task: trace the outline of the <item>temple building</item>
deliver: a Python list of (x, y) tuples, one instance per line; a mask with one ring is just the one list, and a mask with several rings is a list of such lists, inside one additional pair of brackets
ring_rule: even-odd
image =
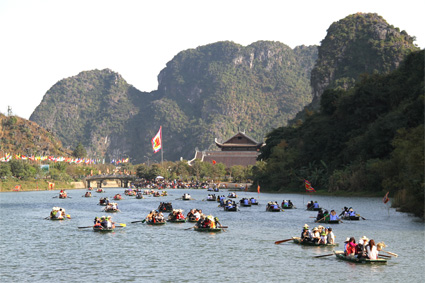
[(187, 162), (191, 165), (197, 158), (203, 162), (208, 162), (213, 164), (218, 163), (223, 163), (226, 167), (230, 167), (236, 165), (240, 165), (244, 166), (251, 165), (255, 165), (260, 149), (265, 143), (259, 143), (252, 138), (247, 135), (243, 132), (238, 132), (238, 133), (226, 141), (222, 143), (218, 142), (216, 138), (215, 141), (216, 146), (222, 150), (218, 151), (199, 151), (196, 148), (195, 157), (191, 160)]

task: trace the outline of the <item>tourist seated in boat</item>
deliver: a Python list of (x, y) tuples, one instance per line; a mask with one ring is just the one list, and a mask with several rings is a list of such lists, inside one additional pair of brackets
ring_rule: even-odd
[(327, 244), (327, 236), (326, 231), (324, 228), (320, 233), (320, 239), (318, 243), (321, 244)]
[(107, 216), (102, 216), (100, 220), (101, 225), (103, 228), (107, 228), (108, 222), (107, 218), (105, 217)]
[(55, 219), (64, 219), (65, 215), (65, 210), (59, 207), (53, 207), (51, 212), (50, 214), (50, 218)]
[(355, 217), (356, 215), (356, 213), (351, 207), (348, 212), (349, 216), (351, 217)]
[(344, 253), (346, 256), (347, 252), (347, 248), (350, 241), (350, 239), (348, 236), (344, 242)]
[(312, 240), (312, 235), (309, 229), (309, 226), (306, 224), (305, 224), (302, 231), (301, 236), (301, 238), (300, 236), (302, 242), (311, 242)]
[(257, 203), (257, 200), (255, 198), (251, 197), (250, 200), (251, 204)]
[(376, 244), (375, 246), (375, 242), (372, 238), (366, 246), (366, 252), (369, 259), (376, 260), (378, 257), (379, 252), (378, 251)]
[(339, 216), (336, 214), (335, 210), (331, 210), (331, 212), (329, 216), (329, 220), (332, 221), (336, 221), (340, 220)]
[(307, 209), (310, 209), (314, 207), (314, 203), (312, 199), (308, 204), (307, 202)]
[(288, 207), (293, 207), (293, 204), (291, 200), (288, 200)]
[(218, 222), (218, 218), (211, 215), (206, 216), (202, 215), (200, 219), (196, 224), (195, 227), (198, 228), (208, 228), (215, 229), (217, 226)]
[(250, 205), (251, 204), (249, 200), (246, 198), (241, 199), (243, 200), (243, 204), (246, 205)]
[(59, 194), (59, 197), (62, 198), (67, 198), (67, 192), (65, 190), (61, 190)]
[(331, 245), (335, 244), (335, 236), (333, 232), (331, 227), (327, 227), (326, 230), (326, 235), (327, 239), (326, 240), (328, 244), (333, 244)]
[(348, 207), (345, 206), (343, 210), (339, 215), (341, 217), (342, 216), (343, 217), (348, 216), (348, 209), (349, 211)]
[(357, 257), (360, 258), (366, 258), (367, 256), (366, 245), (368, 244), (369, 240), (366, 236), (363, 236), (363, 237), (359, 239), (357, 246)]
[(316, 200), (313, 205), (314, 210), (315, 209), (318, 209), (320, 207), (318, 202)]
[(92, 197), (91, 192), (86, 192), (85, 195), (85, 197), (91, 197), (91, 195)]
[(316, 243), (319, 243), (320, 239), (320, 235), (319, 231), (317, 227), (314, 227), (312, 233), (312, 241)]
[(317, 216), (316, 217), (316, 221), (318, 221), (324, 218), (324, 214), (323, 209), (320, 209), (318, 212)]
[(288, 208), (289, 204), (288, 200), (283, 200), (281, 205), (283, 209), (284, 208)]
[(181, 209), (173, 209), (173, 210), (168, 216), (168, 220), (184, 220), (185, 218), (182, 212), (184, 211)]
[(346, 251), (345, 255), (348, 257), (355, 257), (356, 255), (357, 249), (357, 245), (354, 237), (352, 237), (348, 240), (350, 241), (347, 243)]

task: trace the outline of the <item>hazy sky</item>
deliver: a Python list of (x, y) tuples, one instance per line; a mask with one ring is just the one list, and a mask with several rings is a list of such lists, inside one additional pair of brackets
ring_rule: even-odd
[(109, 68), (121, 74), (126, 81), (142, 91), (151, 91), (157, 88), (157, 75), (176, 54), (184, 50), (220, 41), (228, 40), (245, 46), (259, 40), (279, 41), (293, 47), (300, 45), (319, 45), (331, 23), (358, 12), (371, 12), (380, 14), (387, 22), (417, 38), (416, 44), (424, 49), (424, 0), (406, 0), (402, 1), (346, 0), (306, 0), (302, 1), (242, 0), (189, 1), (179, 0), (122, 0), (118, 1), (98, 0), (26, 0), (0, 0), (0, 112), (6, 114), (10, 105), (14, 114), (27, 119), (41, 101), (48, 89), (61, 79), (77, 75), (81, 71)]

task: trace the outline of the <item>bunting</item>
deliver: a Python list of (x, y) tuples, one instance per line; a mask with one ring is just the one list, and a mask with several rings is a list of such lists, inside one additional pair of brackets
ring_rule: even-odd
[(385, 204), (389, 201), (389, 197), (388, 196), (389, 192), (387, 192), (383, 199), (383, 203)]

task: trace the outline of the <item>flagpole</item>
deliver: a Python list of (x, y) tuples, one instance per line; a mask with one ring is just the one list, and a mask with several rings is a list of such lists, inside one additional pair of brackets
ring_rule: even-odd
[(162, 126), (160, 126), (161, 130), (161, 166), (163, 166), (163, 145), (162, 130)]

